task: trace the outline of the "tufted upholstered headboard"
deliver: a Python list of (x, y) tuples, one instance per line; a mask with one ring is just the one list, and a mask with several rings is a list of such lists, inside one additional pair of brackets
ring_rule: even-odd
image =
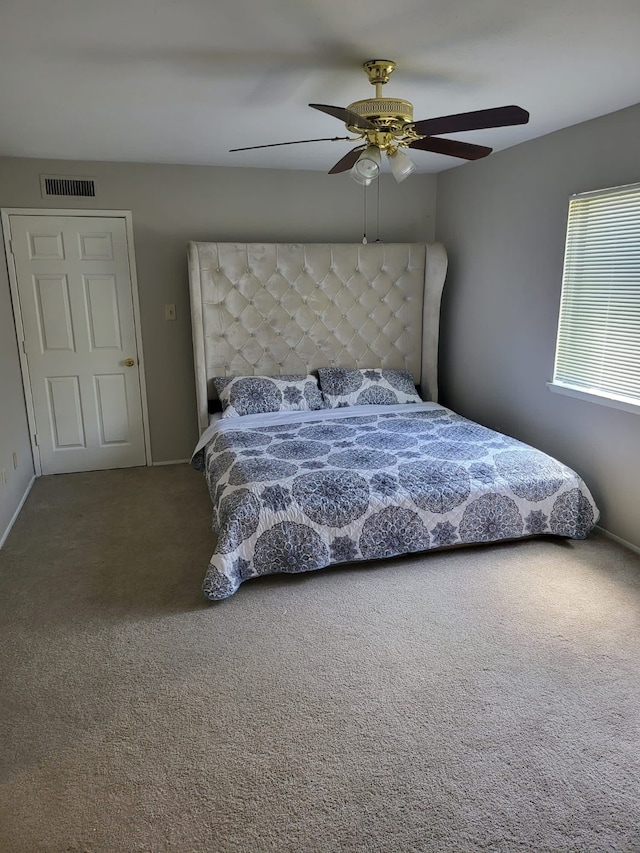
[(440, 301), (448, 260), (442, 244), (289, 244), (189, 242), (188, 253), (194, 357), (199, 424), (201, 431), (209, 424), (209, 400), (216, 397), (209, 379), (221, 375), (290, 374), (311, 372), (325, 366), (376, 367), (410, 370), (425, 399), (437, 400), (437, 365)]

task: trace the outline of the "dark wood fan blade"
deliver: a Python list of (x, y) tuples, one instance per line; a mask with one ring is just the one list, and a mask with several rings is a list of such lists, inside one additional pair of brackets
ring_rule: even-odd
[(417, 133), (429, 136), (473, 130), (515, 125), (528, 123), (529, 113), (520, 107), (512, 105), (428, 119), (419, 121), (414, 124), (414, 128)]
[(335, 164), (329, 172), (328, 174), (335, 174), (349, 170), (355, 163), (366, 146), (363, 145), (355, 148), (350, 151)]
[(299, 144), (322, 141), (358, 141), (351, 137), (332, 137), (330, 138), (322, 138), (302, 140), (267, 144), (231, 149), (228, 151), (234, 152), (250, 150), (262, 148)]
[(487, 156), (492, 152), (492, 148), (449, 139), (443, 139), (435, 137), (426, 137), (426, 138), (414, 141), (407, 146), (412, 149), (418, 149), (451, 156), (469, 160), (476, 160)]
[(319, 104), (309, 104), (310, 107), (321, 111), (339, 119), (349, 126), (353, 126), (364, 130), (369, 129), (375, 129), (376, 126), (368, 120), (345, 108)]

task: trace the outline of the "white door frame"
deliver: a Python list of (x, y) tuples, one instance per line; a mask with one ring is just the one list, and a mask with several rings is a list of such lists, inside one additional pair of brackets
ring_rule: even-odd
[(146, 466), (152, 466), (147, 396), (141, 330), (140, 313), (134, 247), (132, 215), (131, 211), (114, 210), (30, 208), (2, 208), (0, 211), (15, 325), (17, 336), (22, 378), (35, 472), (36, 476), (42, 476), (42, 468), (38, 446), (35, 442), (36, 428), (35, 413), (33, 403), (30, 377), (24, 344), (24, 330), (20, 305), (16, 270), (10, 243), (10, 216), (17, 215), (54, 217), (107, 217), (124, 219), (126, 232), (133, 307), (133, 314), (136, 342), (142, 412)]

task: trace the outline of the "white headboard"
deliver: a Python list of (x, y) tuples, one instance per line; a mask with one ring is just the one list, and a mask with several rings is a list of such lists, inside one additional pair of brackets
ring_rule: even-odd
[(209, 381), (213, 376), (308, 373), (325, 366), (374, 367), (410, 370), (425, 399), (437, 400), (437, 365), (440, 301), (448, 260), (442, 244), (285, 244), (189, 242), (188, 253), (195, 372), (200, 430), (209, 425), (209, 400), (216, 396)]

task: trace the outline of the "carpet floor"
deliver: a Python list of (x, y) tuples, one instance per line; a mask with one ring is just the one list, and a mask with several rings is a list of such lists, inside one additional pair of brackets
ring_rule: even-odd
[(207, 602), (200, 587), (212, 548), (209, 499), (204, 479), (187, 465), (42, 477), (36, 483), (0, 555), (0, 852), (5, 853), (463, 853), (638, 853), (640, 849), (640, 556), (599, 535), (577, 542), (545, 538), (248, 581), (224, 603)]

